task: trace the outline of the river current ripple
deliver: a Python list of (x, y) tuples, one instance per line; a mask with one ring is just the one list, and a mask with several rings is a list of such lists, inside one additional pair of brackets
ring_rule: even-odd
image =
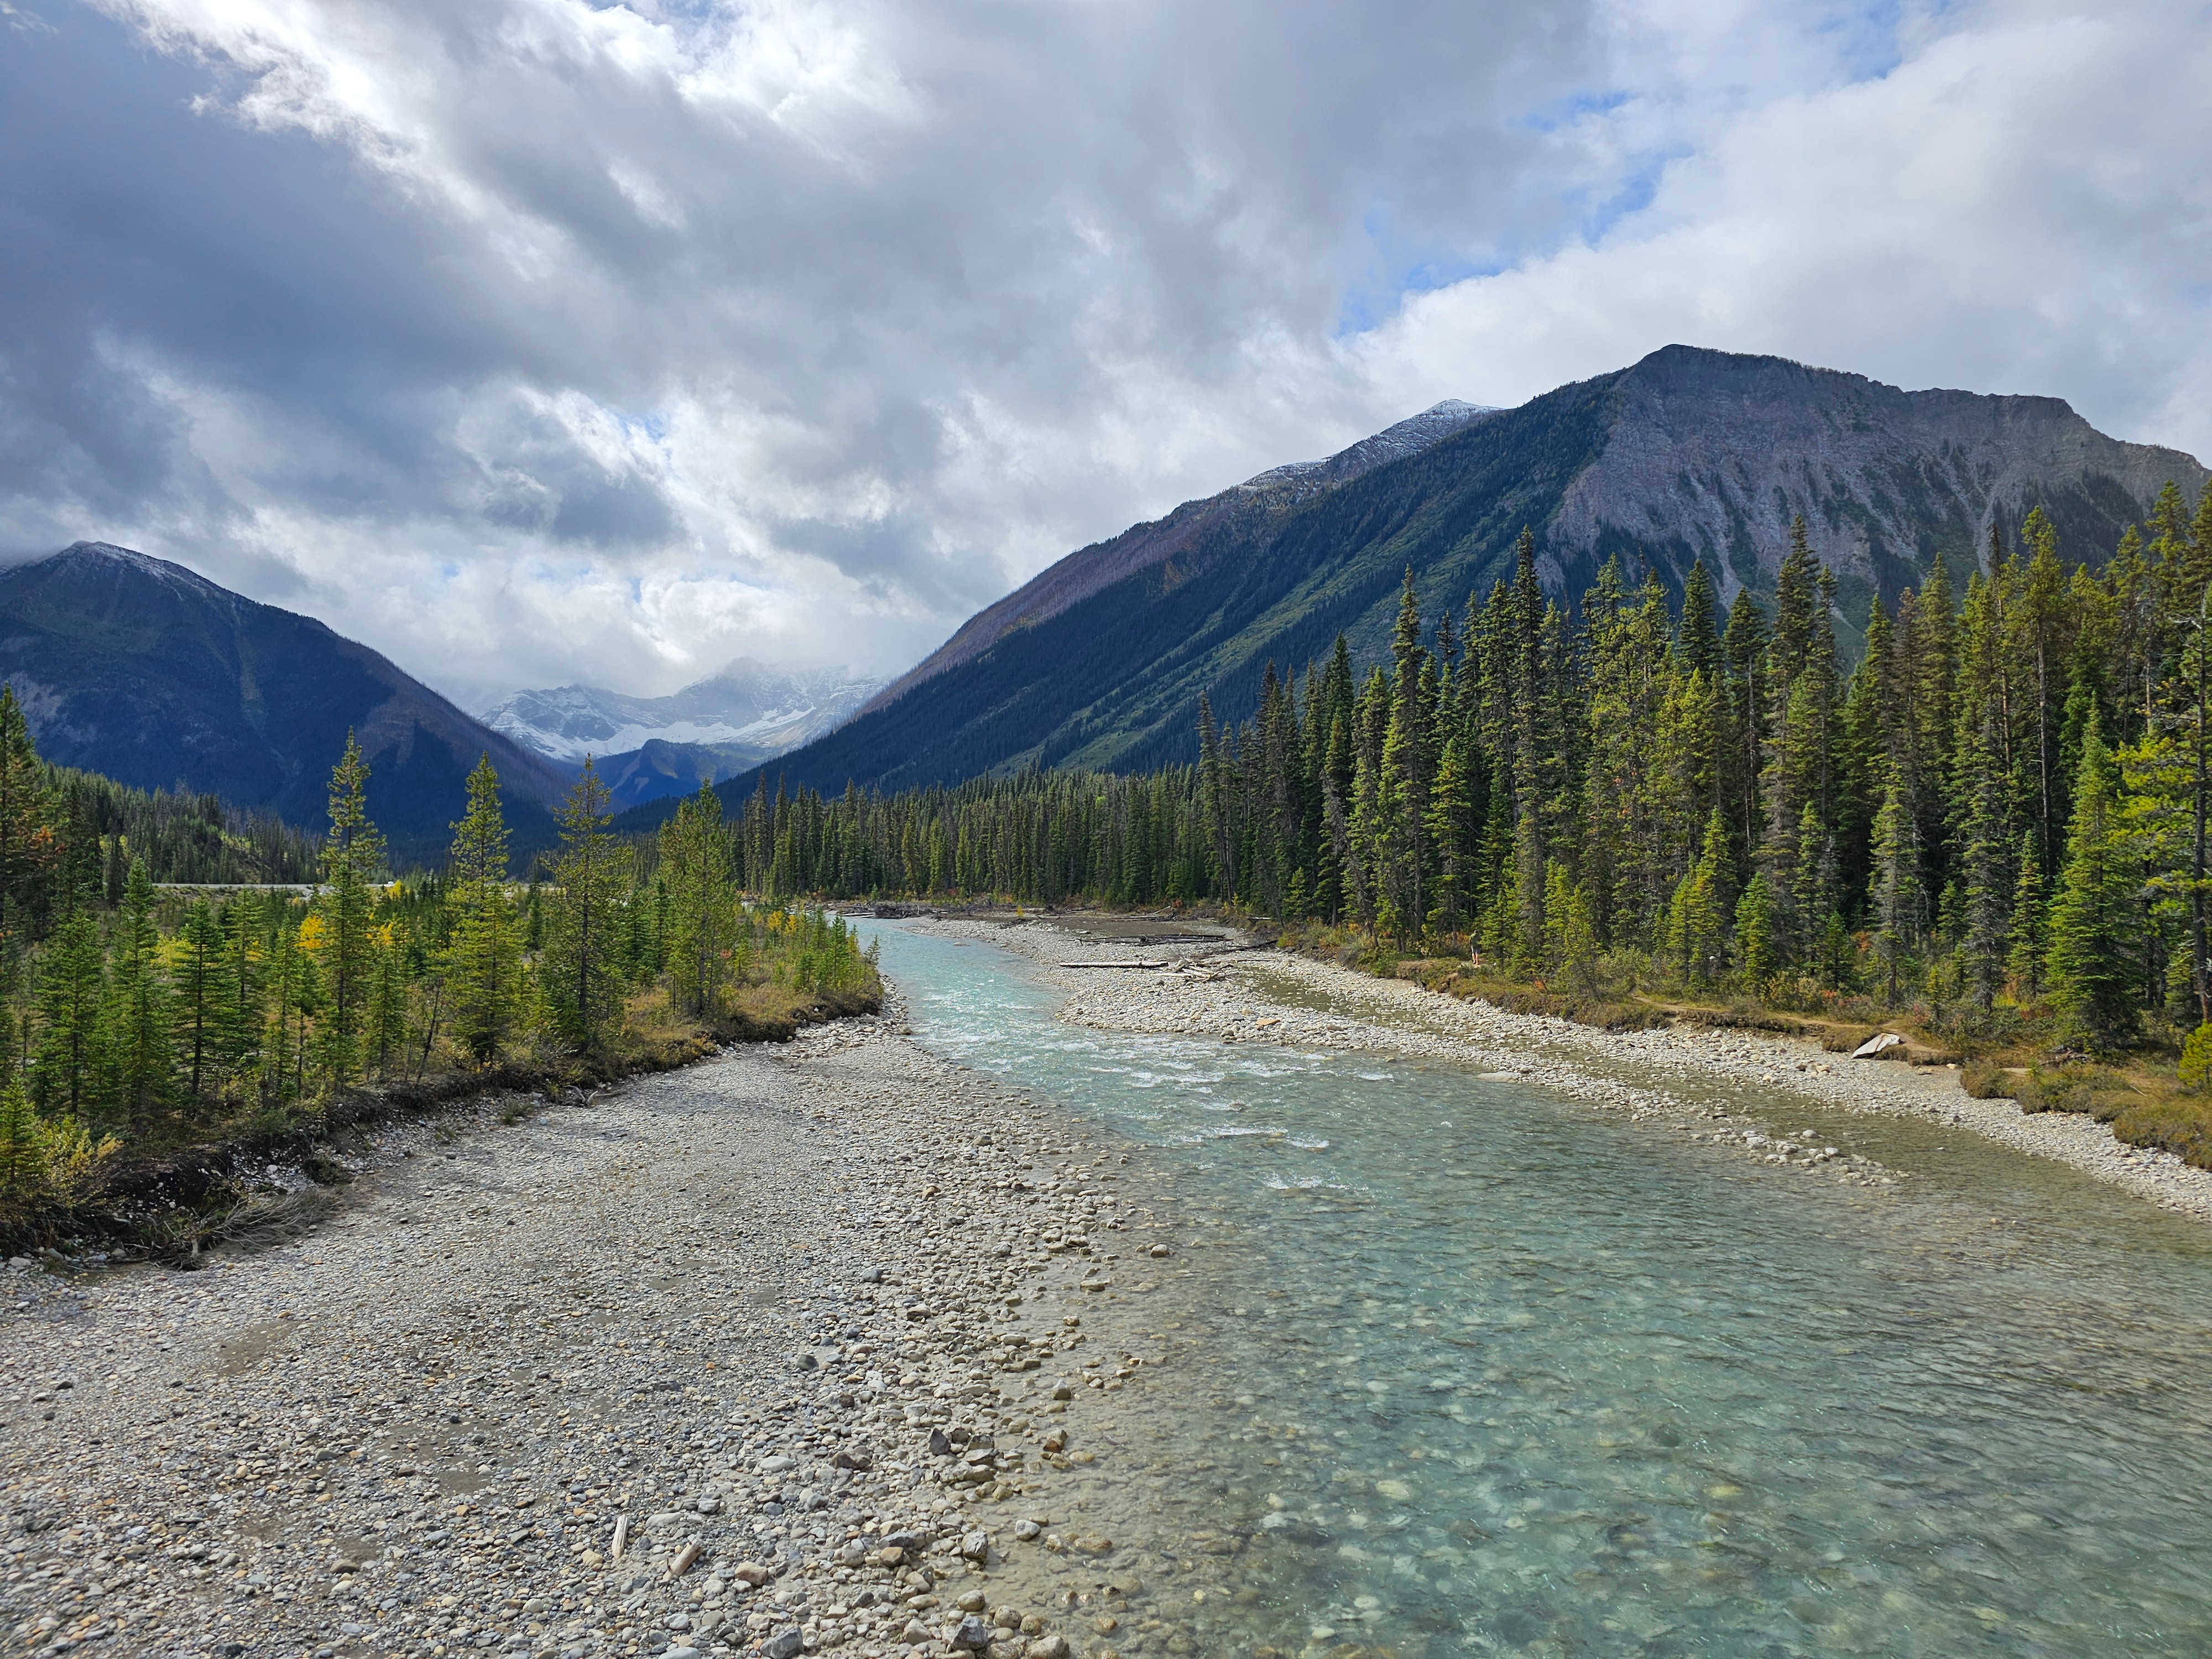
[[(1146, 1150), (1197, 1243), (1188, 1340), (1209, 1362), (1150, 1398), (1161, 1462), (1131, 1493), (1157, 1528), (1226, 1553), (1207, 1650), (1425, 1655), (2201, 1655), (2212, 1650), (2212, 1232), (2034, 1160), (1907, 1127), (1879, 1150), (1913, 1179), (1879, 1191), (1823, 1181), (1465, 1069), (1428, 1061), (1074, 1030), (1053, 1018), (1060, 998), (1017, 958), (988, 947), (866, 922), (930, 1048), (1029, 1087)], [(1819, 1121), (1777, 1097), (1777, 1123)]]

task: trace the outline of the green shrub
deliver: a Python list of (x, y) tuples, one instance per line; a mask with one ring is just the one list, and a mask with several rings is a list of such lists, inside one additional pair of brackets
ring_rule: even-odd
[(2179, 1061), (2179, 1077), (2183, 1086), (2197, 1093), (2212, 1090), (2212, 1023), (2197, 1025), (2185, 1041)]

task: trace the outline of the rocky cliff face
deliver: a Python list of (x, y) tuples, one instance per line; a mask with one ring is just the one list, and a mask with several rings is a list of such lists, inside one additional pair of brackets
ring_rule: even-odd
[(13, 684), (44, 757), (149, 789), (183, 783), (314, 828), (325, 819), (328, 777), (351, 728), (372, 765), (369, 810), (399, 851), (429, 856), (443, 846), (465, 804), (465, 775), (487, 752), (500, 772), (511, 820), (522, 837), (543, 836), (566, 781), (557, 769), (486, 727), (374, 652), (311, 619), (235, 595), (176, 564), (105, 544), (79, 543), (54, 556), (0, 573), (0, 678)]
[(1560, 388), (1508, 411), (1447, 404), (1325, 462), (1282, 468), (1071, 556), (978, 616), (840, 731), (778, 760), (781, 775), (834, 791), (850, 780), (893, 787), (1031, 764), (1135, 768), (1189, 757), (1200, 693), (1227, 720), (1249, 713), (1267, 662), (1296, 670), (1322, 655), (1340, 630), (1363, 659), (1381, 657), (1408, 567), (1427, 615), (1460, 607), (1505, 574), (1521, 528), (1535, 532), (1547, 587), (1572, 603), (1610, 555), (1676, 592), (1694, 558), (1708, 560), (1726, 592), (1770, 591), (1793, 516), (1806, 517), (1816, 551), (1838, 573), (1838, 623), (1847, 640), (1863, 625), (1871, 599), (1920, 584), (1938, 558), (1962, 580), (1995, 526), (2009, 538), (2033, 505), (2054, 517), (2069, 559), (2100, 561), (2170, 479), (2194, 495), (2208, 475), (2192, 456), (2106, 438), (2057, 399), (1899, 390), (1857, 376), (1771, 359), (1669, 346), (1627, 369)]
[(2071, 557), (2100, 558), (2170, 478), (2194, 492), (2206, 470), (2184, 453), (2107, 438), (2059, 399), (1940, 391), (1905, 392), (1857, 376), (1786, 362), (1668, 347), (1621, 374), (1587, 384), (1603, 403), (1602, 442), (1540, 528), (1554, 576), (1617, 549), (1655, 560), (1676, 577), (1703, 556), (1730, 599), (1740, 586), (1768, 587), (1792, 517), (1803, 514), (1830, 568), (1888, 595), (1921, 582), (1938, 556), (1961, 564), (1978, 556), (1992, 524), (2009, 532), (2039, 503), (2057, 522)]

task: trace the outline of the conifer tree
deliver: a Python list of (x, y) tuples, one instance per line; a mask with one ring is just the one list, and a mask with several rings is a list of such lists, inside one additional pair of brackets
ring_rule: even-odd
[(1563, 864), (1554, 860), (1547, 869), (1544, 908), (1546, 970), (1589, 995), (1598, 993), (1597, 963), (1600, 948), (1583, 890)]
[(1705, 674), (1709, 680), (1717, 678), (1723, 663), (1717, 608), (1717, 597), (1711, 574), (1701, 556), (1695, 560), (1685, 581), (1682, 615), (1680, 629), (1680, 655), (1686, 670)]
[(2070, 1036), (2094, 1052), (2109, 1052), (2133, 1034), (2137, 1020), (2133, 946), (2140, 928), (2140, 910), (2122, 830), (2118, 821), (2117, 769), (2094, 716), (2087, 729), (2070, 818), (2068, 854), (2050, 916), (2050, 939), (2045, 957), (2051, 1000)]
[(261, 896), (250, 890), (236, 896), (229, 903), (223, 921), (224, 946), (216, 1030), (223, 1067), (234, 1075), (250, 1070), (258, 1054), (264, 1013), (263, 994), (266, 947), (264, 914)]
[(728, 957), (736, 926), (736, 902), (720, 799), (704, 785), (678, 807), (659, 832), (659, 858), (671, 902), (669, 958), (672, 994), (680, 1011), (706, 1018), (720, 1013), (729, 972)]
[(558, 817), (561, 848), (553, 875), (558, 890), (542, 975), (556, 1030), (564, 1040), (589, 1053), (599, 1049), (621, 1012), (623, 987), (618, 945), (618, 918), (628, 873), (626, 852), (607, 830), (611, 816), (608, 791), (588, 757)]
[(1756, 871), (1736, 902), (1734, 921), (1734, 959), (1744, 987), (1757, 995), (1782, 966), (1777, 938), (1778, 929), (1773, 890), (1765, 870)]
[(2044, 966), (2047, 941), (2047, 919), (2042, 874), (2035, 853), (2033, 830), (2023, 833), (2016, 862), (2017, 868), (2008, 939), (2007, 975), (2016, 996), (2031, 1000), (2042, 994), (2045, 973)]
[(180, 932), (181, 948), (175, 979), (176, 1041), (184, 1067), (186, 1094), (196, 1102), (204, 1097), (222, 1058), (223, 1026), (222, 1010), (226, 984), (223, 933), (206, 900), (198, 900), (186, 910)]
[(1464, 736), (1455, 733), (1445, 742), (1429, 804), (1428, 836), (1437, 853), (1437, 870), (1430, 926), (1437, 933), (1449, 935), (1462, 930), (1473, 842), (1473, 810)]
[(389, 1080), (401, 1066), (410, 1042), (410, 988), (405, 954), (397, 939), (395, 924), (387, 922), (372, 933), (372, 954), (365, 1015), (364, 1060), (372, 1063), (379, 1079)]
[(98, 927), (89, 914), (80, 910), (64, 921), (49, 941), (40, 973), (39, 1000), (40, 1036), (33, 1074), (37, 1100), (47, 1115), (86, 1118), (105, 1105), (100, 1091), (102, 1047), (101, 1011), (105, 1000), (105, 963)]
[(1872, 942), (1887, 1000), (1894, 1006), (1907, 965), (1917, 951), (1925, 927), (1925, 905), (1918, 848), (1918, 812), (1912, 794), (1911, 769), (1894, 757), (1887, 763), (1882, 804), (1875, 821), (1872, 858), (1875, 929)]
[(48, 1172), (46, 1134), (21, 1079), (10, 1079), (0, 1090), (0, 1218), (12, 1211), (20, 1215), (32, 1212), (47, 1194)]
[(1729, 763), (1724, 770), (1731, 804), (1730, 824), (1740, 854), (1747, 860), (1758, 848), (1763, 815), (1758, 782), (1769, 730), (1768, 704), (1767, 638), (1765, 614), (1747, 587), (1740, 590), (1731, 609), (1722, 646), (1729, 664), (1733, 741)]
[(1731, 932), (1738, 907), (1726, 823), (1717, 808), (1707, 821), (1698, 857), (1670, 896), (1665, 932), (1667, 950), (1684, 979), (1695, 986), (1717, 983), (1729, 969)]
[(365, 793), (369, 770), (350, 729), (343, 754), (331, 777), (328, 795), (330, 826), (321, 860), (325, 886), (316, 908), (322, 921), (319, 961), (327, 1000), (319, 1035), (331, 1081), (342, 1087), (360, 1076), (362, 1042), (375, 951), (370, 935), (374, 927), (375, 887), (383, 872), (384, 841), (367, 814)]
[(469, 775), (465, 817), (457, 823), (448, 861), (448, 903), (452, 917), (446, 984), (453, 1033), (471, 1058), (481, 1065), (495, 1060), (512, 1038), (522, 1013), (521, 937), (507, 890), (508, 841), (495, 774), (486, 754)]
[(40, 839), (49, 808), (48, 792), (20, 704), (9, 685), (0, 687), (0, 936), (20, 947), (41, 928), (41, 913), (52, 898), (47, 885), (52, 869), (52, 838)]
[(160, 940), (153, 917), (153, 888), (143, 858), (132, 858), (126, 874), (122, 903), (114, 927), (103, 1046), (112, 1077), (111, 1098), (120, 1109), (141, 1118), (167, 1101), (173, 1075), (169, 985), (160, 957)]

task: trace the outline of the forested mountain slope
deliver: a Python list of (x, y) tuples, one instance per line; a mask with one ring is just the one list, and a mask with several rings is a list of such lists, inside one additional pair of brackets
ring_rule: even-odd
[(12, 684), (42, 755), (143, 789), (183, 786), (301, 825), (322, 822), (331, 767), (353, 729), (371, 765), (368, 807), (402, 857), (441, 854), (465, 796), (465, 776), (482, 754), (492, 757), (520, 838), (542, 839), (568, 779), (556, 766), (480, 723), (368, 647), (338, 635), (320, 622), (236, 595), (176, 564), (106, 544), (79, 543), (56, 555), (0, 573), (0, 680)]
[[(849, 781), (894, 788), (1035, 765), (1129, 769), (1194, 757), (1197, 697), (1205, 691), (1225, 720), (1253, 712), (1267, 662), (1301, 670), (1346, 633), (1360, 662), (1380, 659), (1409, 566), (1424, 612), (1456, 611), (1507, 573), (1521, 527), (1534, 529), (1544, 590), (1572, 603), (1610, 554), (1656, 574), (1676, 596), (1693, 561), (1705, 560), (1725, 605), (1743, 587), (1770, 594), (1793, 517), (1806, 518), (1816, 555), (1836, 573), (1838, 628), (1852, 648), (1872, 598), (1918, 586), (1939, 558), (1957, 583), (1977, 562), (1991, 526), (2013, 534), (2033, 507), (2042, 507), (2068, 559), (2101, 561), (2170, 479), (2194, 495), (2208, 474), (2191, 456), (2105, 437), (2059, 399), (1895, 389), (1850, 374), (1676, 346), (1621, 371), (1558, 389), (1512, 410), (1443, 408), (1375, 459), (1283, 469), (1073, 555), (983, 614), (842, 729), (763, 768), (767, 774), (835, 792)], [(751, 792), (752, 776), (720, 786), (732, 799)]]

